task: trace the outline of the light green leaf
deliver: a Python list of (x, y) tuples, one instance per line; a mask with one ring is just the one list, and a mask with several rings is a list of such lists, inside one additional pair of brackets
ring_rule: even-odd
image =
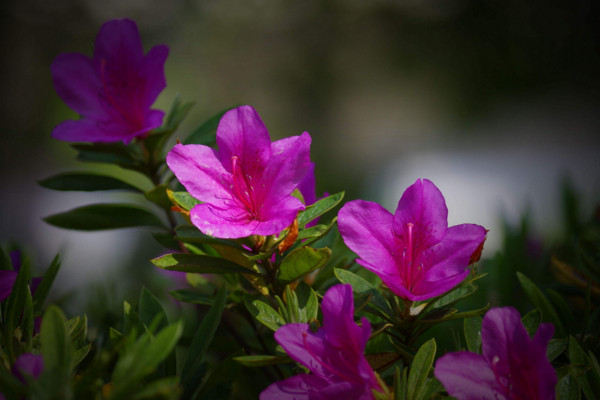
[(482, 318), (477, 316), (476, 317), (466, 318), (463, 321), (463, 327), (465, 339), (467, 345), (467, 349), (472, 352), (480, 353), (481, 343), (481, 336)]
[(286, 322), (282, 316), (269, 305), (259, 300), (253, 300), (252, 305), (257, 308), (258, 313), (255, 317), (257, 320), (272, 330), (275, 331), (280, 327), (286, 324)]
[(289, 356), (285, 355), (274, 356), (272, 355), (247, 355), (245, 356), (234, 357), (233, 359), (243, 365), (249, 367), (259, 367), (294, 362)]
[(278, 279), (288, 282), (295, 280), (319, 268), (323, 267), (331, 256), (331, 251), (329, 248), (315, 249), (308, 247), (303, 247), (292, 251), (283, 259), (279, 269)]
[(421, 400), (423, 397), (423, 390), (431, 368), (432, 367), (436, 351), (436, 344), (435, 339), (431, 339), (420, 347), (412, 362), (410, 369), (408, 378), (407, 389), (408, 398), (412, 400)]
[(334, 194), (324, 198), (317, 201), (313, 204), (308, 206), (305, 210), (300, 212), (298, 216), (298, 223), (300, 228), (304, 227), (308, 223), (332, 209), (339, 204), (342, 200), (344, 196), (344, 192), (339, 192), (341, 193)]
[(348, 270), (338, 268), (334, 268), (334, 274), (341, 283), (349, 284), (352, 286), (354, 293), (369, 296), (371, 296), (372, 305), (387, 315), (391, 315), (392, 313), (391, 309), (388, 303), (375, 286), (374, 286), (363, 278)]

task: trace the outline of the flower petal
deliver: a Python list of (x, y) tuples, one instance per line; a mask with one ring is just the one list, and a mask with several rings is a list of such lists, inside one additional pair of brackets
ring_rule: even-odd
[(284, 380), (273, 383), (260, 393), (260, 400), (312, 400), (310, 393), (311, 389), (320, 386), (324, 386), (321, 378), (313, 375), (305, 374), (302, 374), (293, 376)]
[(118, 63), (137, 65), (143, 58), (143, 49), (139, 31), (135, 22), (129, 19), (116, 19), (104, 23), (100, 29), (96, 38), (94, 48), (94, 59), (98, 60), (105, 59), (109, 63), (117, 62)]
[(225, 169), (218, 158), (217, 152), (213, 149), (207, 146), (199, 145), (190, 145), (176, 144), (168, 154), (166, 160), (168, 166), (173, 171), (177, 178), (192, 196), (201, 201), (224, 207), (232, 202), (230, 192), (231, 180), (231, 176)]
[(459, 400), (507, 400), (504, 396), (497, 392), (493, 389), (496, 384), (494, 373), (482, 355), (464, 351), (462, 352), (448, 353), (438, 359), (435, 365), (434, 374), (437, 379), (443, 384), (449, 394)]
[(238, 164), (241, 168), (244, 174), (257, 178), (261, 175), (268, 163), (271, 156), (271, 144), (268, 132), (257, 112), (251, 106), (241, 106), (225, 113), (221, 119), (217, 129), (217, 143), (219, 150), (219, 157), (227, 171), (232, 172), (232, 157), (238, 157)]
[(297, 362), (303, 365), (312, 372), (320, 376), (327, 376), (332, 373), (324, 367), (321, 359), (328, 349), (328, 345), (322, 337), (311, 332), (308, 324), (296, 323), (291, 323), (281, 327), (275, 332), (274, 336), (276, 340), (284, 349), (289, 356)]
[(355, 200), (345, 204), (338, 213), (338, 224), (340, 233), (346, 245), (360, 257), (359, 263), (377, 274), (381, 272), (385, 275), (394, 276), (398, 273), (394, 256), (396, 244), (392, 229), (393, 215), (376, 203), (362, 200)]
[(407, 188), (399, 201), (398, 206), (393, 219), (393, 230), (403, 243), (408, 243), (408, 224), (413, 224), (413, 246), (418, 247), (419, 251), (423, 251), (442, 240), (447, 228), (447, 217), (448, 213), (444, 198), (439, 189), (430, 181), (426, 179), (418, 179), (414, 184)]
[(26, 382), (26, 375), (30, 378), (37, 379), (44, 369), (44, 365), (42, 355), (38, 355), (30, 353), (22, 353), (17, 359), (13, 365), (13, 372), (21, 381)]
[(84, 55), (76, 53), (64, 53), (57, 56), (53, 61), (50, 67), (53, 81), (55, 89), (59, 97), (72, 109), (78, 113), (85, 116), (99, 118), (104, 118), (108, 115), (104, 107), (104, 103), (101, 96), (102, 86), (100, 79), (95, 70), (93, 62), (90, 58)]
[(305, 176), (298, 185), (298, 188), (303, 197), (306, 206), (313, 204), (316, 200), (316, 183), (314, 171), (315, 171), (315, 163), (311, 162), (308, 170)]
[(144, 69), (145, 93), (143, 97), (145, 101), (143, 105), (148, 108), (152, 105), (158, 96), (166, 86), (166, 80), (164, 70), (164, 64), (169, 52), (168, 46), (164, 45), (159, 45), (153, 47), (146, 55), (144, 58)]
[(463, 280), (468, 274), (468, 268), (471, 256), (485, 239), (486, 231), (482, 226), (471, 224), (463, 224), (448, 228), (442, 241), (425, 251), (417, 260), (417, 265), (422, 265), (423, 270), (421, 275), (417, 275), (412, 292), (415, 296), (414, 300), (424, 300), (441, 294), (451, 289)]
[(272, 143), (271, 150), (271, 157), (262, 177), (261, 182), (263, 189), (262, 194), (264, 201), (275, 202), (291, 194), (308, 172), (311, 164), (310, 157), (310, 151), (311, 137), (306, 131), (301, 135), (282, 139)]
[(12, 291), (13, 285), (16, 280), (18, 273), (17, 271), (9, 270), (0, 270), (0, 301), (2, 301), (9, 297)]

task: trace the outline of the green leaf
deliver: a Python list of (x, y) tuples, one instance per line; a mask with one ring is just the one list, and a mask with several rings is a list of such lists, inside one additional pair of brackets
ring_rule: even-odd
[(420, 347), (415, 356), (411, 365), (408, 378), (407, 389), (408, 398), (412, 400), (418, 400), (422, 399), (423, 391), (430, 370), (432, 366), (436, 351), (436, 344), (435, 339), (431, 339)]
[(301, 241), (297, 246), (308, 246), (317, 241), (325, 237), (331, 230), (338, 220), (336, 215), (328, 225), (316, 225), (310, 228), (300, 230), (297, 240)]
[(60, 259), (58, 253), (52, 261), (49, 267), (46, 271), (41, 281), (33, 295), (34, 307), (34, 312), (37, 313), (41, 312), (44, 302), (49, 292), (61, 265)]
[(176, 235), (174, 239), (187, 243), (204, 244), (208, 244), (212, 245), (214, 244), (231, 247), (239, 250), (243, 250), (243, 247), (237, 243), (231, 240), (221, 239), (212, 237), (204, 234), (197, 228), (193, 226), (187, 225), (180, 225), (175, 228)]
[(72, 144), (71, 147), (79, 151), (77, 158), (78, 160), (86, 162), (97, 162), (120, 165), (123, 168), (138, 170), (139, 164), (134, 160), (129, 148), (119, 141), (114, 143)]
[(139, 303), (139, 317), (143, 324), (148, 328), (152, 326), (153, 321), (157, 320), (158, 316), (158, 324), (155, 328), (159, 331), (168, 325), (168, 320), (166, 312), (164, 308), (160, 302), (153, 294), (149, 292), (147, 288), (143, 287), (141, 291)]
[(332, 209), (339, 204), (342, 200), (344, 196), (344, 192), (339, 192), (341, 193), (334, 194), (324, 198), (317, 201), (313, 204), (308, 206), (305, 210), (300, 212), (298, 216), (298, 223), (300, 228), (304, 227), (308, 223)]
[(234, 357), (233, 359), (243, 365), (249, 367), (261, 367), (266, 366), (294, 362), (289, 356), (285, 355), (273, 356), (275, 355), (247, 355), (245, 356)]
[(222, 258), (210, 256), (184, 253), (172, 253), (150, 260), (154, 265), (166, 270), (196, 273), (215, 273), (219, 274), (228, 273), (235, 273), (248, 274), (260, 276), (257, 272), (243, 267), (231, 261)]
[(574, 378), (570, 375), (567, 375), (559, 379), (556, 388), (556, 400), (579, 400), (581, 397), (579, 388)]
[(477, 316), (478, 317), (465, 318), (463, 321), (463, 327), (465, 339), (467, 345), (467, 349), (472, 352), (476, 353), (480, 353), (481, 345), (481, 336), (482, 318)]
[(45, 188), (62, 191), (93, 191), (120, 190), (131, 191), (140, 193), (144, 192), (135, 186), (116, 178), (108, 176), (91, 173), (81, 172), (72, 172), (68, 173), (61, 173), (37, 182), (38, 184)]
[(65, 316), (59, 308), (51, 304), (45, 312), (42, 320), (40, 336), (41, 346), (44, 363), (44, 370), (40, 379), (40, 383), (46, 383), (40, 387), (49, 385), (51, 393), (55, 393), (63, 388), (70, 379), (73, 353), (71, 343), (67, 331), (67, 322)]
[(400, 373), (400, 368), (396, 367), (394, 378), (394, 400), (408, 400), (407, 393), (407, 380), (408, 368), (404, 367)]
[(152, 400), (156, 399), (167, 400), (176, 400), (180, 397), (179, 377), (175, 376), (171, 376), (166, 378), (161, 379), (144, 384), (143, 388), (142, 388), (131, 395), (130, 400)]
[(557, 358), (561, 354), (562, 354), (567, 347), (569, 341), (565, 338), (563, 339), (553, 339), (549, 341), (547, 349), (547, 356), (550, 362)]
[(152, 236), (155, 240), (159, 244), (167, 249), (174, 250), (181, 250), (179, 242), (174, 238), (170, 232), (164, 232), (161, 231), (157, 232), (152, 232)]
[(471, 283), (466, 283), (459, 286), (447, 293), (427, 304), (426, 309), (429, 310), (433, 310), (438, 309), (444, 307), (451, 307), (459, 301), (475, 293), (478, 288), (477, 286)]
[(579, 373), (581, 366), (586, 366), (590, 363), (585, 353), (577, 341), (571, 336), (569, 336), (568, 354), (570, 362), (576, 366), (570, 369), (569, 374), (573, 376), (586, 397), (589, 399), (595, 398), (587, 377), (587, 372)]
[(74, 367), (78, 366), (88, 354), (92, 346), (91, 343), (73, 351), (72, 360), (73, 358), (73, 363), (72, 363)]
[(150, 201), (165, 209), (170, 210), (172, 205), (172, 203), (167, 193), (168, 186), (165, 184), (159, 184), (149, 191), (145, 192), (144, 195), (145, 198)]
[(214, 297), (198, 293), (191, 290), (181, 289), (179, 290), (175, 290), (170, 292), (171, 297), (176, 300), (187, 303), (196, 304), (201, 304), (210, 305), (214, 304)]
[(192, 340), (181, 374), (184, 393), (188, 393), (193, 394), (202, 381), (199, 372), (203, 369), (202, 365), (205, 355), (220, 323), (226, 300), (226, 289), (222, 286), (216, 295), (215, 302), (201, 322)]
[(214, 145), (216, 142), (216, 130), (218, 126), (220, 120), (225, 113), (236, 107), (232, 107), (219, 112), (214, 115), (209, 119), (193, 131), (183, 142), (183, 144), (200, 144), (210, 146)]
[(26, 343), (26, 350), (30, 351), (32, 346), (32, 342), (34, 325), (34, 321), (33, 302), (31, 294), (29, 290), (25, 290), (25, 301), (24, 308), (21, 321), (21, 330)]
[(383, 312), (387, 315), (392, 315), (392, 311), (388, 303), (378, 290), (373, 285), (363, 278), (348, 270), (338, 268), (334, 268), (334, 274), (341, 283), (349, 284), (352, 286), (354, 293), (369, 296), (371, 296), (372, 305)]
[(67, 229), (90, 231), (111, 229), (144, 226), (151, 226), (155, 227), (166, 228), (159, 218), (154, 214), (140, 207), (128, 204), (118, 204), (96, 204), (84, 206), (61, 213), (52, 215), (45, 218), (43, 220), (54, 226)]
[(182, 104), (179, 93), (177, 94), (165, 119), (164, 128), (171, 130), (175, 130), (179, 125), (185, 118), (193, 106), (195, 102), (191, 101)]
[[(124, 353), (121, 354), (115, 366), (112, 374), (113, 390), (109, 399), (122, 398), (127, 398), (127, 395), (133, 391), (138, 383), (146, 376), (152, 373), (156, 368), (174, 349), (183, 331), (183, 323), (179, 321), (170, 325), (163, 329), (154, 336), (150, 333), (146, 333), (137, 340), (133, 345), (126, 348)], [(129, 340), (134, 340), (130, 335)]]
[(565, 337), (566, 335), (565, 330), (554, 308), (538, 287), (527, 277), (523, 274), (517, 271), (517, 277), (523, 289), (534, 306), (540, 310), (542, 315), (542, 321), (547, 322), (551, 322), (554, 326), (556, 330), (556, 336), (561, 337)]
[(183, 191), (177, 192), (173, 192), (169, 191), (168, 193), (169, 197), (172, 202), (183, 210), (188, 211), (192, 209), (196, 205), (202, 203), (196, 199), (187, 192)]
[(6, 314), (4, 322), (4, 332), (5, 340), (8, 339), (7, 346), (9, 353), (12, 352), (13, 347), (10, 338), (13, 338), (13, 333), (24, 310), (26, 304), (28, 293), (29, 292), (30, 272), (29, 260), (25, 258), (18, 273), (11, 292), (7, 300), (6, 307)]
[(295, 291), (300, 309), (301, 317), (301, 322), (305, 323), (310, 321), (316, 319), (318, 315), (318, 299), (316, 294), (310, 286), (304, 282), (300, 282), (296, 288)]
[(285, 319), (275, 310), (267, 304), (259, 300), (253, 300), (252, 305), (257, 309), (258, 313), (255, 317), (256, 319), (271, 330), (276, 331), (280, 327), (286, 324)]
[(538, 309), (534, 309), (522, 317), (522, 322), (528, 333), (530, 337), (533, 337), (535, 334), (541, 321), (541, 313)]
[(288, 282), (293, 281), (319, 268), (323, 267), (331, 256), (331, 251), (329, 248), (315, 249), (308, 247), (303, 247), (291, 251), (283, 260), (279, 268), (278, 279)]

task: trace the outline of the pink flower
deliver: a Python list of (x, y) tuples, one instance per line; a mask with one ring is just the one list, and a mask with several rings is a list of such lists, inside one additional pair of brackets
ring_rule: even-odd
[(206, 146), (177, 144), (167, 155), (167, 164), (191, 195), (203, 202), (190, 211), (191, 222), (205, 234), (221, 238), (238, 238), (253, 235), (266, 235), (277, 234), (293, 222), (299, 210), (304, 208), (302, 202), (291, 195), (308, 172), (310, 165), (309, 151), (311, 139), (308, 133), (271, 142), (268, 132), (256, 111), (251, 106), (242, 106), (227, 112), (222, 118), (217, 129), (218, 151)]
[(282, 326), (275, 332), (275, 339), (283, 347), (290, 357), (310, 370), (311, 374), (300, 374), (272, 384), (260, 394), (260, 400), (279, 399), (302, 399), (313, 400), (338, 399), (361, 400), (374, 399), (373, 390), (383, 391), (364, 355), (364, 350), (371, 333), (370, 323), (363, 316), (360, 327), (354, 321), (354, 307), (352, 289), (351, 285), (336, 285), (329, 289), (325, 295), (321, 305), (323, 316), (323, 325), (316, 333), (312, 332), (308, 324), (293, 323)]
[(150, 109), (160, 92), (165, 88), (164, 63), (168, 54), (168, 47), (163, 45), (153, 47), (145, 56), (136, 23), (128, 19), (118, 19), (107, 22), (101, 27), (95, 42), (93, 59), (78, 53), (64, 53), (57, 56), (51, 66), (52, 77), (57, 94), (71, 108), (83, 117), (78, 120), (68, 120), (55, 127), (52, 137), (65, 141), (111, 142), (122, 141), (126, 144), (136, 137), (143, 137), (151, 130), (161, 126), (164, 112), (159, 110)]
[(376, 203), (360, 200), (352, 201), (344, 205), (338, 215), (338, 223), (340, 232), (346, 245), (360, 257), (357, 262), (378, 275), (391, 291), (400, 297), (414, 301), (425, 300), (447, 292), (462, 281), (467, 275), (471, 257), (485, 241), (486, 231), (481, 225), (465, 224), (449, 227), (447, 223), (447, 210), (444, 198), (438, 188), (428, 180), (419, 179), (405, 191), (399, 202), (394, 216)]
[(549, 400), (555, 398), (555, 386), (557, 382), (557, 376), (546, 355), (547, 346), (554, 333), (553, 324), (540, 324), (534, 338), (530, 338), (521, 321), (519, 312), (512, 307), (492, 308), (483, 319), (481, 335), (482, 345), (482, 354), (464, 351), (445, 354), (437, 361), (434, 373), (438, 380), (443, 384), (450, 395), (460, 400)]

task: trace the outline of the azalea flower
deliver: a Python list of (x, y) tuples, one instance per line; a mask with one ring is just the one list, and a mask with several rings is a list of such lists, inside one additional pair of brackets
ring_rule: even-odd
[(460, 400), (547, 400), (554, 399), (557, 376), (546, 355), (547, 346), (554, 333), (554, 326), (548, 323), (540, 324), (532, 340), (523, 325), (518, 311), (512, 307), (492, 308), (483, 319), (481, 335), (482, 347), (482, 354), (464, 351), (445, 354), (437, 362), (433, 373), (444, 386), (450, 395)]
[[(15, 250), (10, 252), (9, 255), (14, 270), (0, 270), (0, 301), (7, 299), (10, 295), (18, 274), (19, 270), (20, 272), (21, 264), (20, 251)], [(30, 289), (32, 294), (34, 293), (42, 279), (40, 276), (36, 278), (32, 278), (30, 284)]]
[(363, 317), (360, 326), (354, 322), (354, 308), (352, 286), (339, 284), (328, 289), (321, 304), (323, 315), (323, 326), (316, 332), (312, 332), (308, 324), (294, 323), (282, 326), (275, 333), (275, 339), (283, 347), (290, 357), (310, 370), (311, 374), (300, 374), (272, 384), (260, 394), (260, 400), (281, 399), (291, 399), (323, 400), (336, 399), (365, 400), (374, 398), (373, 390), (383, 392), (376, 376), (364, 356), (364, 350), (371, 333), (371, 328), (367, 319)]
[(122, 141), (126, 144), (136, 137), (142, 138), (151, 130), (161, 126), (164, 112), (159, 110), (150, 109), (160, 92), (165, 88), (164, 63), (168, 54), (168, 47), (163, 45), (155, 46), (145, 56), (137, 26), (134, 21), (127, 19), (118, 19), (104, 23), (96, 38), (93, 58), (77, 53), (64, 53), (57, 56), (51, 66), (52, 77), (57, 94), (71, 108), (83, 117), (78, 120), (68, 120), (56, 126), (52, 134), (54, 138), (65, 141), (106, 142)]
[[(12, 367), (12, 374), (22, 382), (27, 384), (29, 380), (38, 378), (43, 371), (44, 367), (42, 355), (38, 354), (38, 355), (31, 353), (22, 353), (15, 361)], [(0, 392), (0, 400), (6, 400), (5, 396)]]
[(311, 139), (308, 133), (271, 142), (268, 132), (256, 111), (251, 106), (242, 106), (225, 113), (218, 126), (217, 137), (218, 151), (207, 146), (178, 144), (167, 154), (167, 164), (191, 195), (204, 203), (195, 206), (190, 212), (191, 222), (205, 234), (221, 238), (238, 238), (253, 235), (267, 235), (276, 234), (292, 224), (298, 213), (304, 206), (301, 201), (291, 195), (308, 172), (310, 165), (309, 151)]
[(465, 224), (448, 227), (447, 218), (448, 213), (444, 198), (439, 190), (431, 181), (419, 179), (403, 193), (394, 215), (376, 203), (360, 200), (352, 201), (344, 205), (338, 215), (338, 225), (345, 244), (360, 257), (357, 262), (378, 275), (391, 291), (400, 297), (413, 301), (425, 300), (445, 293), (462, 281), (468, 274), (468, 266), (473, 256), (483, 244), (486, 237), (486, 231), (481, 225)]

